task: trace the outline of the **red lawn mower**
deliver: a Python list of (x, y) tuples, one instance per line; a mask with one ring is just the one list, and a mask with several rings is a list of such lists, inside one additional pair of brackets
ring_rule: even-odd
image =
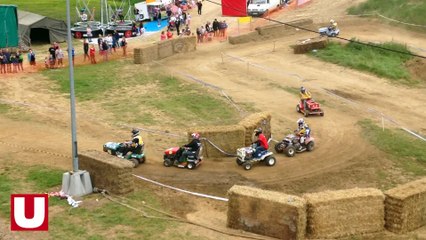
[(304, 101), (300, 101), (298, 105), (296, 107), (297, 112), (303, 113), (305, 117), (308, 117), (310, 115), (317, 115), (324, 116), (324, 112), (321, 108), (319, 103), (316, 102), (312, 99), (307, 99), (306, 102), (307, 109), (305, 109), (303, 102)]

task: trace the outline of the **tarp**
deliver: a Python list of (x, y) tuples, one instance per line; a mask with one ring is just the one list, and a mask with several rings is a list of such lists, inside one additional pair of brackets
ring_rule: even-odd
[(239, 16), (237, 17), (247, 16), (247, 0), (222, 0), (222, 15), (225, 16)]
[(19, 34), (23, 43), (29, 46), (31, 44), (31, 40), (30, 36), (32, 30), (37, 31), (37, 29), (45, 29), (49, 31), (41, 31), (36, 33), (45, 34), (49, 34), (50, 43), (57, 42), (65, 42), (67, 35), (67, 26), (64, 21), (54, 19), (44, 16), (24, 11), (18, 10)]
[(17, 47), (19, 43), (18, 27), (17, 8), (16, 6), (12, 5), (0, 5), (0, 48)]

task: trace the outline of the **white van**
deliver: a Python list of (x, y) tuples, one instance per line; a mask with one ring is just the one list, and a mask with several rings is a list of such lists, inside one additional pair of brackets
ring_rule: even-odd
[(150, 18), (148, 11), (147, 3), (145, 2), (139, 2), (134, 5), (134, 8), (138, 10), (139, 14), (135, 16), (135, 19), (138, 21), (142, 21)]
[(279, 7), (283, 1), (284, 0), (249, 0), (249, 4), (247, 8), (248, 15), (251, 16), (261, 16), (267, 12)]

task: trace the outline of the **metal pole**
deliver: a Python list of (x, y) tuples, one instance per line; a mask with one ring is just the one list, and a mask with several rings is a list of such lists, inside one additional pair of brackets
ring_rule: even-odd
[(73, 168), (73, 172), (77, 172), (79, 170), (78, 161), (77, 141), (76, 132), (76, 119), (75, 104), (74, 81), (74, 68), (72, 58), (72, 48), (73, 50), (71, 35), (71, 31), (70, 8), (70, 0), (66, 0), (67, 22), (67, 35), (68, 55), (69, 67), (70, 89), (70, 98), (71, 118), (71, 122), (72, 144), (72, 150)]

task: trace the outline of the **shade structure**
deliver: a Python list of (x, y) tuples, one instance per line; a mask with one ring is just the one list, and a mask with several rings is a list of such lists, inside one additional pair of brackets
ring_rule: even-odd
[(235, 17), (247, 16), (247, 0), (222, 0), (222, 15), (225, 16), (237, 16)]
[(18, 28), (17, 7), (13, 5), (0, 5), (0, 48), (15, 47), (17, 47), (19, 42)]

